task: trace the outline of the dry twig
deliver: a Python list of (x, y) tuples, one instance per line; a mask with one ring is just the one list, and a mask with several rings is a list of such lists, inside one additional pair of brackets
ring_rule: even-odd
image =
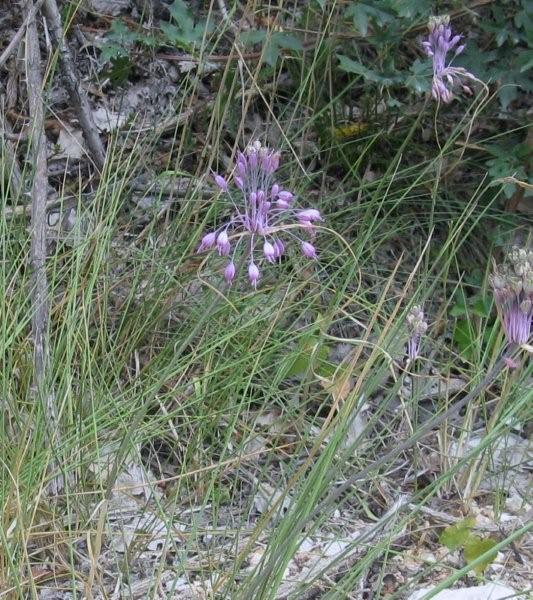
[[(32, 334), (34, 350), (34, 384), (37, 398), (43, 402), (48, 433), (52, 442), (57, 439), (57, 417), (54, 394), (47, 381), (47, 373), (49, 361), (48, 350), (49, 292), (46, 271), (46, 210), (48, 181), (47, 176), (47, 165), (46, 142), (44, 127), (44, 112), (41, 94), (43, 83), (40, 64), (41, 59), (35, 13), (32, 17), (33, 0), (26, 0), (24, 7), (28, 22), (26, 36), (25, 58), (27, 87), (29, 103), (29, 112), (32, 120), (31, 141), (32, 160), (35, 167), (32, 184), (31, 237), (30, 258), (32, 273), (30, 296), (32, 307)], [(58, 491), (59, 479), (52, 484), (53, 491)]]
[(58, 51), (61, 65), (64, 82), (72, 104), (76, 112), (90, 153), (97, 168), (102, 171), (105, 161), (105, 150), (96, 128), (88, 98), (78, 79), (75, 66), (68, 46), (65, 39), (61, 23), (61, 17), (55, 0), (44, 0), (43, 11), (45, 15), (51, 38)]

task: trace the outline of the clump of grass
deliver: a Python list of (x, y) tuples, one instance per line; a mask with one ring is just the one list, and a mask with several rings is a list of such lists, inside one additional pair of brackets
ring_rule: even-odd
[[(55, 389), (61, 435), (57, 441), (48, 437), (43, 407), (31, 402), (32, 351), (28, 334), (33, 309), (28, 301), (28, 243), (25, 220), (4, 210), (0, 222), (2, 240), (0, 338), (3, 412), (0, 432), (2, 525), (1, 588), (14, 597), (37, 597), (40, 583), (56, 577), (82, 597), (103, 592), (114, 577), (125, 592), (134, 585), (143, 556), (143, 537), (163, 527), (159, 559), (149, 565), (147, 597), (154, 597), (167, 560), (176, 575), (198, 578), (218, 598), (276, 598), (290, 564), (307, 538), (351, 534), (343, 551), (324, 563), (292, 593), (303, 598), (324, 575), (334, 574), (337, 584), (323, 597), (338, 597), (361, 585), (371, 568), (399, 551), (395, 542), (417, 522), (417, 514), (445, 489), (468, 503), (481, 483), (473, 468), (486, 465), (491, 446), (531, 414), (526, 383), (531, 366), (493, 376), (455, 423), (441, 419), (433, 450), (444, 454), (452, 440), (469, 438), (478, 414), (486, 427), (481, 444), (418, 481), (430, 454), (421, 441), (425, 425), (396, 404), (404, 384), (408, 313), (414, 303), (424, 304), (428, 326), (414, 376), (422, 380), (436, 368), (444, 380), (459, 375), (466, 384), (457, 395), (444, 393), (433, 408), (437, 417), (475, 388), (498, 362), (503, 340), (489, 314), (477, 321), (474, 355), (459, 354), (451, 335), (450, 294), (463, 283), (466, 269), (485, 274), (475, 291), (486, 291), (490, 223), (513, 224), (499, 206), (499, 192), (479, 177), (466, 186), (449, 180), (447, 165), (474, 164), (476, 159), (457, 154), (456, 145), (471, 134), (473, 119), (490, 109), (483, 97), (444, 135), (441, 147), (429, 154), (420, 136), (429, 107), (394, 130), (380, 129), (352, 140), (317, 138), (322, 118), (350, 98), (350, 86), (333, 93), (328, 45), (320, 42), (309, 56), (285, 59), (268, 74), (227, 61), (205, 133), (204, 151), (194, 148), (195, 125), (191, 120), (175, 128), (167, 171), (171, 184), (194, 153), (189, 187), (172, 206), (154, 214), (138, 231), (129, 204), (135, 174), (159, 139), (120, 134), (110, 141), (106, 167), (89, 207), (76, 195), (77, 211), (87, 213), (92, 227), (73, 244), (58, 240), (47, 261), (51, 293), (49, 384)], [(218, 155), (235, 153), (253, 112), (264, 114), (264, 136), (278, 136), (288, 161), (282, 174), (297, 195), (313, 197), (326, 220), (319, 228), (320, 259), (308, 268), (291, 254), (279, 263), (277, 276), (265, 275), (257, 292), (237, 283), (221, 291), (218, 259), (211, 267), (196, 256), (197, 243), (212, 221), (228, 217), (204, 182)], [(136, 519), (147, 516), (125, 554), (114, 550), (112, 542), (123, 525), (115, 501), (141, 497)], [(46, 495), (50, 464), (59, 465), (65, 487), (57, 497)], [(184, 77), (181, 111), (198, 90), (198, 78)], [(267, 483), (273, 491), (263, 515), (257, 515), (256, 498)], [(349, 526), (350, 520), (364, 517), (369, 525), (357, 536)], [(278, 76), (287, 67), (293, 72), (294, 86), (283, 87)], [(412, 385), (411, 406), (423, 401), (423, 385)], [(340, 343), (350, 346), (348, 355), (339, 362), (331, 358)], [(506, 548), (524, 529), (502, 539), (497, 547)], [(367, 410), (363, 426), (354, 433), (350, 425)], [(355, 555), (358, 561), (344, 572), (337, 567)], [(225, 135), (226, 124), (237, 121), (235, 135)], [(15, 202), (4, 188), (3, 209)], [(138, 478), (123, 477), (134, 464)], [(335, 525), (336, 513), (346, 515), (343, 525)], [(388, 156), (379, 155), (385, 139)], [(390, 453), (401, 443), (405, 453)], [(181, 523), (180, 539), (171, 533)], [(500, 394), (494, 411), (492, 393)], [(200, 567), (190, 557), (202, 556)], [(325, 102), (318, 91), (329, 91)], [(375, 161), (380, 170), (370, 176)]]

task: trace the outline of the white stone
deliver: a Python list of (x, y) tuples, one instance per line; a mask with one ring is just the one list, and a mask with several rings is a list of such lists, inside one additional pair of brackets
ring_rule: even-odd
[[(525, 596), (518, 596), (515, 590), (505, 585), (498, 583), (490, 583), (485, 585), (472, 587), (444, 590), (431, 597), (432, 600), (501, 600), (509, 598), (516, 600), (525, 600)], [(424, 588), (417, 591), (408, 598), (408, 600), (424, 600), (435, 587), (430, 588)]]

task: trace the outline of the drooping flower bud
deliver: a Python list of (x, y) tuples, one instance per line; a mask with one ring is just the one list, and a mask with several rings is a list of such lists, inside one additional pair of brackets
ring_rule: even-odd
[(250, 283), (256, 288), (258, 282), (260, 278), (260, 273), (259, 269), (256, 264), (252, 261), (249, 265), (248, 272)]
[(304, 222), (321, 221), (323, 220), (320, 213), (317, 209), (305, 209), (297, 213), (297, 217), (299, 221)]
[(198, 248), (197, 251), (199, 253), (213, 248), (215, 244), (216, 238), (216, 232), (211, 232), (205, 235), (204, 235)]
[(225, 178), (218, 174), (214, 173), (213, 174), (214, 180), (217, 185), (223, 192), (227, 192), (228, 190), (228, 185), (225, 179)]
[(230, 286), (235, 276), (236, 270), (235, 265), (232, 260), (231, 262), (229, 262), (225, 268), (224, 273), (224, 277), (226, 281)]
[(311, 243), (304, 241), (301, 244), (302, 253), (308, 258), (315, 260), (317, 259), (316, 250), (314, 246)]
[(274, 243), (275, 254), (275, 258), (279, 258), (283, 255), (285, 248), (283, 243), (281, 239), (276, 239)]
[(288, 203), (292, 202), (294, 195), (290, 192), (285, 190), (280, 192), (279, 192), (278, 196), (280, 200), (282, 200)]
[(217, 248), (220, 256), (226, 256), (230, 253), (231, 246), (226, 230), (222, 230), (224, 231), (220, 232), (217, 238)]
[(264, 244), (263, 249), (264, 255), (267, 261), (271, 263), (275, 262), (276, 254), (275, 248), (269, 241), (265, 241)]

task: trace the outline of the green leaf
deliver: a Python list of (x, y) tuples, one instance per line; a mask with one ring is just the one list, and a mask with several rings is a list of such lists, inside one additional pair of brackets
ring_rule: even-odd
[(429, 91), (431, 86), (430, 84), (431, 80), (431, 70), (429, 61), (416, 59), (410, 68), (410, 74), (406, 80), (406, 86), (418, 93)]
[(456, 318), (459, 317), (465, 316), (467, 313), (467, 307), (463, 304), (459, 302), (452, 306), (452, 307), (449, 312), (449, 316)]
[[(490, 538), (482, 538), (472, 535), (471, 535), (464, 545), (464, 552), (465, 560), (470, 563), (491, 550), (497, 543), (496, 541)], [(484, 560), (474, 567), (474, 569), (477, 575), (482, 575), (487, 566), (493, 562), (497, 555), (497, 551), (490, 552)]]
[(431, 3), (427, 2), (427, 0), (410, 0), (407, 2), (404, 0), (393, 0), (392, 7), (400, 18), (401, 17), (411, 19), (418, 17), (426, 17), (430, 14), (431, 8)]
[(475, 332), (470, 322), (466, 320), (458, 320), (455, 325), (453, 335), (453, 340), (462, 355), (466, 357), (470, 355), (472, 347), (476, 343), (477, 339)]
[(322, 343), (317, 335), (306, 335), (298, 345), (296, 356), (290, 358), (284, 370), (283, 377), (286, 378), (305, 374), (309, 370), (314, 368), (318, 364), (322, 364), (326, 362), (329, 354), (329, 349), (327, 345)]
[(356, 30), (360, 32), (362, 36), (366, 36), (368, 31), (369, 16), (366, 9), (365, 5), (357, 2), (348, 8), (345, 14), (348, 17), (352, 17), (353, 22)]
[(263, 29), (253, 30), (245, 31), (240, 34), (240, 41), (246, 46), (254, 45), (258, 43), (263, 42), (266, 38), (268, 32)]
[(339, 62), (340, 69), (346, 72), (358, 74), (363, 76), (367, 76), (368, 70), (365, 66), (358, 62), (351, 59), (346, 56), (342, 55), (337, 55)]
[(439, 538), (439, 542), (451, 551), (453, 551), (463, 546), (471, 536), (470, 530), (475, 523), (475, 519), (471, 518), (466, 518), (458, 523), (447, 527), (443, 530)]
[(369, 69), (360, 63), (349, 58), (349, 57), (342, 55), (337, 55), (339, 62), (339, 67), (346, 72), (353, 73), (363, 76), (365, 80), (387, 86), (389, 86), (395, 83), (399, 83), (402, 79), (400, 75), (380, 73)]
[(191, 41), (188, 37), (184, 35), (181, 29), (170, 23), (160, 22), (160, 28), (169, 43), (176, 46), (179, 46), (185, 49), (190, 49), (191, 45)]
[(264, 61), (273, 68), (275, 66), (280, 55), (280, 51), (283, 49), (300, 51), (303, 47), (301, 42), (297, 37), (290, 33), (284, 32), (274, 32), (271, 36), (267, 43), (268, 43), (264, 53)]
[(378, 27), (382, 27), (388, 23), (393, 22), (395, 17), (388, 12), (375, 7), (374, 5), (358, 1), (356, 1), (349, 6), (345, 13), (345, 17), (351, 17), (355, 27), (363, 36), (367, 36), (369, 20), (372, 20)]
[(485, 318), (489, 316), (491, 311), (491, 304), (490, 300), (486, 297), (478, 296), (475, 301), (472, 307), (472, 312), (477, 316)]

